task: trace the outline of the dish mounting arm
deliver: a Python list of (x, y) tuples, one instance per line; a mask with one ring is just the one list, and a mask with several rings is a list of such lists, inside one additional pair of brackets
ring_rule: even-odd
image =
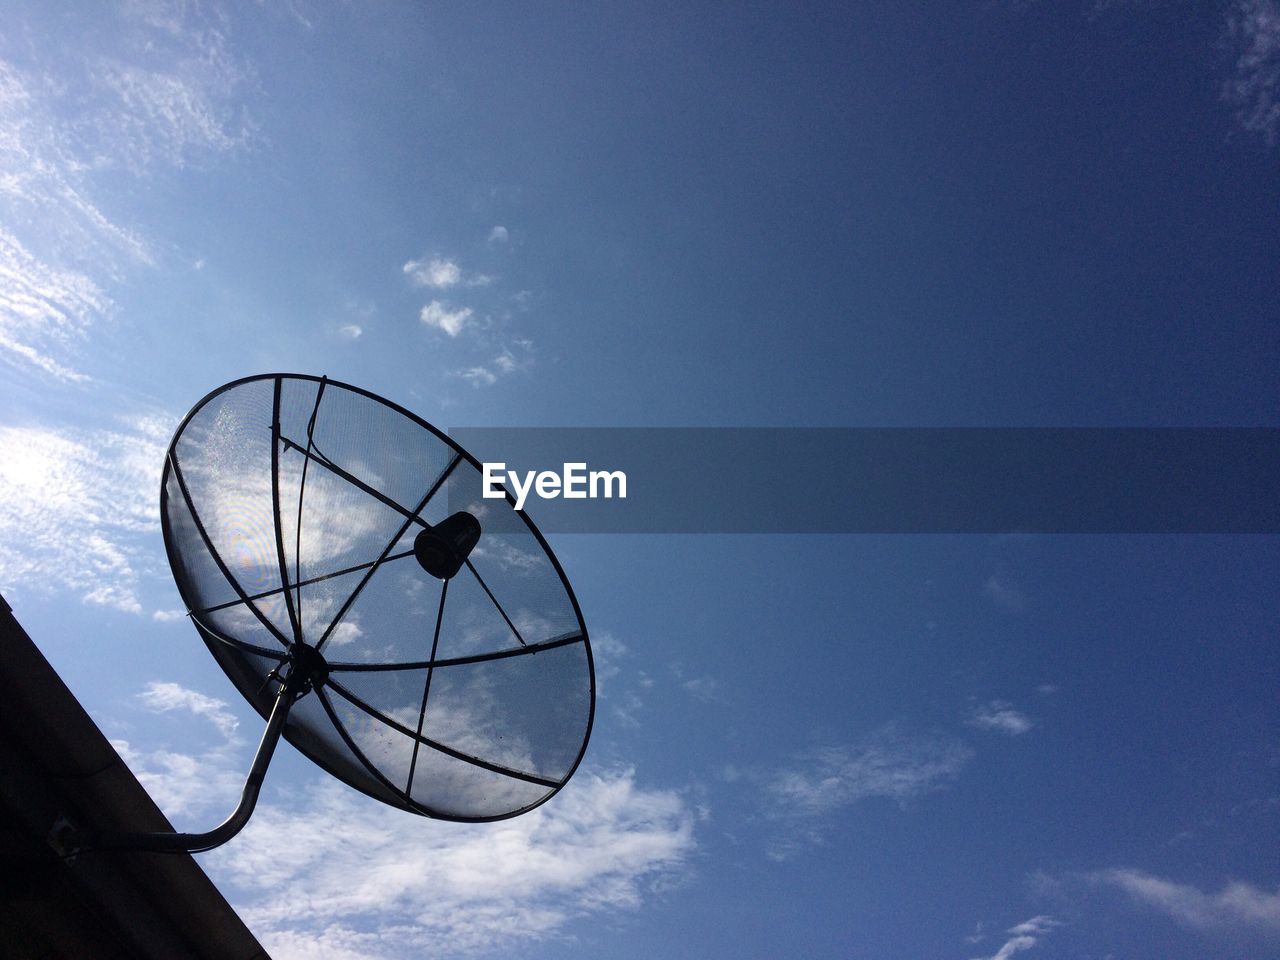
[(320, 654), (302, 644), (296, 644), (291, 652), (286, 675), (282, 681), (247, 777), (238, 806), (221, 824), (204, 833), (152, 832), (135, 832), (79, 827), (61, 817), (50, 832), (49, 843), (63, 858), (100, 850), (117, 850), (168, 853), (195, 853), (210, 850), (228, 841), (241, 831), (253, 814), (267, 769), (280, 738), (293, 703), (321, 682), (327, 672)]

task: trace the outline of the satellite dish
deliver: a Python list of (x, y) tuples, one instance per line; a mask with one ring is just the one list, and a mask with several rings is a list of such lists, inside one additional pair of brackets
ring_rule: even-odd
[(594, 670), (588, 635), (574, 593), (544, 537), (511, 500), (483, 499), (480, 463), (440, 431), (405, 409), (362, 389), (320, 377), (274, 373), (237, 380), (206, 395), (181, 422), (167, 453), (160, 494), (163, 534), (175, 581), (197, 631), (235, 686), (268, 722), (238, 808), (222, 825), (204, 834), (149, 834), (65, 830), (56, 844), (70, 852), (107, 847), (183, 852), (209, 849), (234, 836), (249, 818), (275, 744), (281, 736), (330, 773), (377, 800), (428, 817), (467, 822), (494, 821), (525, 813), (552, 797), (573, 776), (586, 748), (594, 714)]

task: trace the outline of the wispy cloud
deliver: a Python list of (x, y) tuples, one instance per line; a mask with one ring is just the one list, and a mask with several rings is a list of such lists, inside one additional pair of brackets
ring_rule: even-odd
[(490, 232), (487, 239), (489, 243), (498, 244), (506, 244), (510, 238), (508, 229), (504, 226), (500, 225), (495, 225)]
[(891, 725), (852, 744), (813, 750), (799, 756), (795, 765), (777, 772), (765, 786), (775, 813), (780, 816), (819, 816), (865, 798), (882, 797), (902, 802), (937, 789), (953, 777), (972, 756), (972, 751), (963, 744), (946, 738), (904, 735)]
[[(237, 734), (238, 722), (225, 702), (172, 682), (155, 681), (149, 684), (135, 699), (137, 706), (151, 714), (187, 713), (208, 722), (214, 735), (212, 744), (202, 750), (186, 749), (177, 752), (167, 746), (141, 747), (125, 739), (113, 739), (112, 744), (147, 791), (169, 817), (179, 817), (229, 811), (242, 786), (245, 773), (244, 742)], [(184, 724), (180, 731), (185, 744), (200, 743), (199, 732)]]
[(1174, 882), (1137, 869), (1118, 868), (1094, 873), (1090, 879), (1119, 888), (1139, 903), (1162, 912), (1177, 922), (1190, 927), (1205, 929), (1247, 928), (1280, 935), (1280, 886), (1271, 892), (1243, 881), (1229, 881), (1218, 893), (1207, 893), (1192, 885)]
[(1012, 736), (1020, 735), (1029, 731), (1035, 723), (1027, 715), (1014, 708), (1008, 701), (994, 700), (988, 703), (975, 706), (972, 710), (966, 724), (977, 729), (1000, 732)]
[(0, 576), (6, 583), (43, 591), (68, 588), (85, 601), (135, 613), (143, 612), (138, 592), (142, 572), (158, 563), (155, 536), (159, 528), (156, 494), (171, 425), (168, 417), (148, 416), (123, 421), (113, 429), (62, 431), (39, 427), (0, 427), (0, 515)]
[(1273, 147), (1280, 139), (1280, 5), (1274, 0), (1237, 0), (1228, 18), (1228, 36), (1236, 54), (1234, 75), (1224, 84), (1223, 95), (1236, 109), (1238, 121), (1245, 129), (1258, 133)]
[[(81, 266), (62, 265), (63, 250), (78, 249), (77, 259), (112, 275), (118, 257), (147, 260), (144, 244), (132, 233), (114, 225), (87, 197), (65, 121), (58, 120), (45, 85), (7, 62), (0, 61), (0, 221), (8, 225), (0, 228), (0, 356), (12, 366), (35, 370), (62, 382), (86, 381), (88, 377), (76, 367), (74, 357), (79, 353), (88, 327), (111, 312), (112, 300)], [(12, 232), (22, 223), (25, 237)]]
[(591, 641), (595, 670), (598, 696), (622, 673), (621, 661), (631, 656), (629, 647), (609, 631), (600, 631), (595, 633)]
[(415, 955), (463, 955), (516, 948), (519, 943), (564, 937), (578, 918), (637, 908), (683, 870), (695, 848), (696, 814), (680, 792), (641, 788), (630, 768), (605, 772), (582, 771), (556, 798), (529, 814), (496, 824), (464, 825), (425, 820), (371, 802), (336, 782), (325, 782), (297, 809), (265, 804), (240, 838), (211, 857), (213, 873), (274, 957), (357, 956), (370, 960)]
[(475, 387), (494, 385), (498, 379), (497, 374), (487, 366), (478, 365), (454, 371), (456, 376), (468, 382)]
[(601, 631), (592, 636), (592, 648), (595, 667), (597, 697), (601, 707), (607, 707), (614, 719), (626, 727), (635, 728), (640, 725), (640, 715), (646, 705), (641, 690), (650, 686), (648, 676), (639, 671), (624, 671), (623, 663), (631, 657), (630, 648), (612, 633)]
[(349, 343), (362, 339), (369, 324), (373, 323), (378, 312), (377, 304), (373, 301), (352, 296), (342, 301), (341, 310), (344, 315), (341, 319), (333, 322), (327, 329), (338, 339)]
[(502, 377), (520, 371), (529, 369), (533, 363), (533, 342), (527, 339), (519, 339), (512, 342), (516, 350), (504, 346), (501, 352), (486, 363), (454, 371), (454, 375), (469, 382), (476, 387), (493, 385)]
[(902, 732), (896, 725), (888, 725), (854, 742), (805, 751), (785, 767), (770, 772), (745, 774), (759, 783), (762, 792), (764, 815), (779, 826), (779, 832), (768, 844), (767, 853), (773, 859), (786, 859), (808, 845), (821, 843), (823, 833), (833, 815), (852, 804), (872, 798), (888, 799), (903, 805), (916, 798), (940, 789), (955, 778), (974, 753), (965, 743), (943, 735), (913, 735)]
[(147, 52), (128, 61), (106, 56), (87, 63), (99, 99), (93, 114), (81, 122), (110, 147), (97, 162), (110, 166), (123, 166), (142, 176), (156, 169), (198, 166), (253, 144), (255, 127), (244, 105), (244, 95), (255, 88), (255, 77), (248, 65), (232, 53), (228, 19), (219, 11), (186, 4), (134, 4), (122, 8), (122, 26), (130, 40)]
[[(138, 178), (225, 155), (249, 142), (251, 126), (239, 101), (246, 74), (231, 55), (218, 19), (195, 8), (170, 8), (163, 17), (126, 4), (118, 21), (97, 27), (111, 32), (111, 40), (74, 36), (74, 27), (54, 44), (26, 46), (23, 66), (0, 58), (0, 221), (6, 225), (0, 232), (0, 358), (11, 366), (65, 382), (85, 382), (83, 342), (90, 328), (114, 315), (111, 290), (135, 268), (155, 265), (154, 246), (132, 225), (115, 219), (97, 198), (102, 174), (119, 183), (121, 173)], [(102, 57), (92, 51), (109, 48), (142, 51), (132, 62)]]
[(451, 337), (456, 337), (471, 321), (473, 310), (468, 307), (452, 309), (440, 301), (433, 300), (421, 309), (420, 320), (426, 325), (440, 330)]
[(32, 255), (16, 236), (0, 227), (0, 356), (12, 365), (33, 367), (56, 380), (67, 382), (85, 382), (89, 377), (73, 367), (69, 355), (78, 353), (90, 324), (109, 313), (112, 305), (109, 297), (85, 274), (56, 268)]
[(1062, 924), (1048, 915), (1039, 915), (1011, 927), (1007, 932), (1008, 938), (994, 954), (986, 958), (975, 958), (975, 960), (1007, 960), (1017, 954), (1032, 949), (1052, 930)]
[[(423, 324), (470, 348), (466, 363), (449, 371), (450, 376), (477, 388), (493, 386), (505, 377), (530, 368), (534, 361), (533, 342), (527, 338), (510, 336), (507, 328), (514, 317), (505, 297), (493, 292), (481, 293), (473, 288), (488, 287), (496, 281), (494, 277), (484, 273), (466, 271), (455, 258), (439, 255), (430, 255), (403, 263), (402, 271), (413, 285), (433, 291), (447, 292), (448, 300), (436, 295), (420, 308), (419, 319)], [(510, 234), (499, 224), (491, 229), (488, 239), (490, 245), (508, 243)]]
[(495, 368), (503, 374), (507, 374), (521, 368), (522, 364), (510, 350), (504, 348), (502, 352), (497, 356), (492, 361)]
[(455, 260), (442, 257), (425, 257), (419, 260), (410, 260), (403, 265), (403, 272), (414, 285), (433, 289), (446, 290), (457, 287), (477, 287), (486, 286), (492, 283), (493, 277), (480, 273), (466, 273)]
[[(127, 740), (114, 738), (111, 743), (148, 793), (169, 818), (181, 818), (230, 811), (243, 784), (244, 772), (237, 769), (236, 752), (225, 747), (204, 753), (185, 752), (166, 749), (140, 750)], [(191, 829), (204, 829), (212, 825), (193, 824)]]
[(333, 630), (327, 642), (331, 647), (341, 647), (355, 642), (364, 636), (364, 631), (360, 626), (355, 616), (349, 614), (344, 621), (340, 622)]
[(136, 174), (145, 174), (159, 166), (181, 168), (242, 147), (251, 142), (252, 130), (247, 120), (223, 102), (239, 80), (218, 33), (207, 34), (208, 47), (159, 71), (110, 60), (98, 62), (95, 71), (100, 83), (113, 97), (94, 119), (102, 136), (113, 139), (117, 160)]
[(238, 723), (237, 719), (229, 712), (226, 702), (184, 687), (176, 683), (152, 681), (138, 697), (139, 702), (148, 710), (164, 713), (176, 710), (184, 710), (209, 720), (226, 739), (234, 738)]
[(707, 675), (685, 679), (681, 681), (682, 688), (697, 700), (706, 703), (716, 702), (720, 699), (718, 682), (715, 678)]
[(695, 699), (704, 703), (712, 703), (720, 700), (719, 683), (715, 677), (709, 675), (687, 676), (683, 663), (676, 661), (670, 664), (670, 671), (683, 690)]
[(152, 253), (143, 239), (132, 229), (114, 222), (91, 198), (93, 170), (117, 164), (119, 141), (108, 139), (88, 147), (78, 131), (96, 118), (101, 102), (90, 81), (81, 84), (57, 83), (0, 59), (0, 205), (9, 216), (10, 228), (16, 223), (28, 224), (24, 241), (28, 247), (41, 246), (36, 256), (90, 264), (115, 279), (123, 263), (152, 264)]

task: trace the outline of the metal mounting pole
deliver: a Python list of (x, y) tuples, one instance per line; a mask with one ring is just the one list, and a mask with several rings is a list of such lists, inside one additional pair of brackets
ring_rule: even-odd
[(124, 850), (169, 853), (196, 853), (215, 848), (232, 838), (245, 826), (254, 810), (267, 769), (286, 722), (292, 703), (322, 682), (327, 671), (319, 655), (304, 645), (295, 645), (288, 673), (281, 685), (246, 780), (238, 807), (220, 825), (204, 833), (138, 832), (78, 828), (64, 819), (58, 820), (50, 834), (49, 843), (64, 857), (100, 850)]

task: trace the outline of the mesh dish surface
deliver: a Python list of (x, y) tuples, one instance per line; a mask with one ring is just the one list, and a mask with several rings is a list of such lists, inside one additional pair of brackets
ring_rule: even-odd
[[(536, 527), (508, 501), (482, 498), (480, 464), (441, 432), (402, 408), (353, 386), (306, 375), (272, 374), (238, 380), (208, 394), (186, 417), (169, 445), (160, 492), (163, 533), (175, 580), (198, 632), (238, 690), (266, 718), (276, 697), (272, 676), (298, 642), (318, 649), (328, 663), (328, 678), (292, 706), (283, 737), (327, 771), (372, 797), (424, 816), (472, 822), (514, 817), (549, 799), (569, 780), (583, 756), (593, 721), (596, 683), (589, 639), (576, 599), (552, 551)], [(481, 522), (481, 538), (458, 574), (446, 582), (431, 577), (413, 557), (413, 539), (422, 528), (460, 510), (471, 512)]]

